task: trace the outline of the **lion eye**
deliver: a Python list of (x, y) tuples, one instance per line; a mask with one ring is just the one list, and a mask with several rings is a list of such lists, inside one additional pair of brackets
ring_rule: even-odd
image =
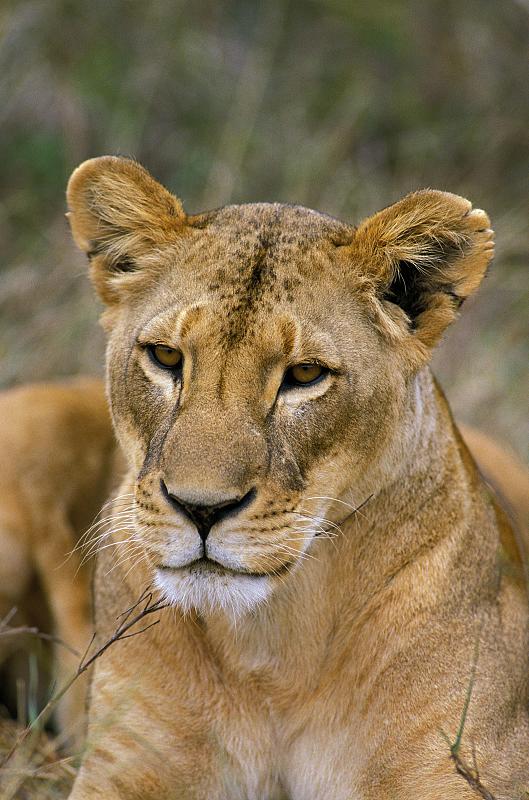
[(175, 370), (181, 366), (182, 360), (182, 355), (180, 351), (164, 345), (158, 344), (149, 346), (149, 351), (154, 361), (163, 368)]
[(286, 386), (307, 386), (315, 383), (327, 374), (328, 370), (318, 364), (310, 363), (304, 363), (293, 366), (286, 371), (283, 383)]

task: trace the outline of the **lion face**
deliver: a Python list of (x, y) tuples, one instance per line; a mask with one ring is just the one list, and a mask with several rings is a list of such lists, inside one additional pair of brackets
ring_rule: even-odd
[[(430, 347), (454, 315), (460, 301), (477, 285), (490, 255), (485, 214), (472, 212), (467, 201), (439, 192), (416, 193), (355, 228), (308, 209), (277, 204), (234, 206), (188, 218), (179, 203), (134, 162), (103, 157), (83, 164), (71, 178), (68, 193), (74, 237), (91, 259), (92, 278), (108, 307), (103, 320), (108, 333), (107, 369), (112, 412), (117, 433), (134, 479), (134, 539), (147, 559), (157, 585), (172, 603), (206, 612), (220, 607), (237, 612), (260, 603), (313, 553), (315, 540), (337, 535), (341, 523), (393, 474), (403, 447), (416, 373), (428, 360)], [(475, 264), (471, 277), (460, 265)]]
[[(157, 582), (172, 601), (202, 608), (220, 605), (240, 608), (265, 598), (271, 589), (310, 555), (313, 538), (334, 534), (336, 525), (364, 498), (365, 484), (345, 494), (352, 475), (365, 473), (364, 452), (376, 450), (373, 422), (369, 423), (369, 408), (388, 402), (380, 339), (345, 281), (340, 249), (352, 236), (352, 230), (304, 209), (267, 205), (227, 208), (196, 227), (191, 224), (183, 239), (166, 253), (160, 280), (146, 286), (125, 304), (110, 327), (108, 368), (111, 403), (120, 440), (134, 467), (137, 538), (146, 551)], [(325, 273), (328, 292), (318, 297), (319, 273)], [(379, 409), (377, 419), (388, 417)]]

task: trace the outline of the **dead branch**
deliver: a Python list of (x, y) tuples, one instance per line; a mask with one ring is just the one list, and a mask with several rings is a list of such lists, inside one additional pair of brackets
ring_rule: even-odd
[[(117, 641), (127, 639), (139, 635), (155, 625), (158, 624), (159, 620), (154, 621), (138, 630), (129, 633), (130, 630), (139, 622), (151, 614), (166, 608), (169, 604), (161, 600), (153, 601), (153, 592), (145, 589), (137, 602), (117, 618), (123, 617), (123, 620), (109, 639), (89, 658), (86, 658), (95, 637), (93, 637), (87, 651), (81, 660), (75, 677), (79, 676), (89, 668), (93, 662), (103, 655), (104, 652)], [(132, 618), (132, 614), (143, 602), (143, 608)]]
[(43, 640), (62, 646), (78, 658), (80, 654), (66, 642), (60, 638), (52, 634), (45, 633), (41, 631), (36, 627), (32, 626), (20, 626), (14, 627), (9, 624), (17, 612), (17, 608), (13, 607), (8, 613), (0, 622), (0, 637), (17, 636), (30, 635)]
[(95, 638), (94, 634), (74, 673), (61, 688), (56, 691), (32, 723), (23, 730), (0, 764), (0, 769), (4, 768), (7, 763), (21, 746), (29, 737), (38, 735), (59, 701), (81, 675), (115, 643), (141, 634), (158, 623), (159, 619), (137, 630), (131, 630), (142, 620), (156, 612), (160, 611), (169, 605), (161, 600), (153, 600), (153, 592), (149, 589), (145, 589), (135, 603), (118, 617), (121, 621), (110, 638), (88, 658), (88, 654), (93, 644)]
[(482, 783), (479, 774), (476, 755), (475, 745), (472, 741), (472, 748), (473, 768), (469, 767), (467, 763), (461, 758), (460, 750), (473, 691), (476, 680), (480, 641), (484, 623), (482, 619), (476, 638), (469, 682), (465, 696), (459, 727), (454, 742), (450, 742), (448, 737), (442, 730), (441, 732), (450, 749), (450, 757), (454, 764), (457, 773), (468, 783), (471, 788), (485, 800), (497, 800)]
[(454, 763), (457, 773), (464, 778), (473, 790), (485, 800), (496, 800), (496, 798), (481, 782), (477, 768), (471, 769), (461, 758), (457, 752), (452, 752), (450, 757)]

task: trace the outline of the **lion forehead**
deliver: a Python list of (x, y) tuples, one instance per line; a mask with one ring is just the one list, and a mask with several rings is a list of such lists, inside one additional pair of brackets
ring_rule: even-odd
[(188, 223), (195, 228), (211, 229), (219, 236), (234, 234), (239, 237), (258, 238), (265, 233), (269, 239), (279, 242), (303, 244), (326, 238), (344, 244), (351, 240), (354, 230), (352, 226), (321, 212), (298, 205), (279, 203), (250, 203), (239, 205), (229, 205), (188, 219)]
[(271, 314), (283, 304), (294, 305), (300, 293), (311, 294), (322, 269), (329, 273), (334, 247), (349, 242), (353, 234), (353, 228), (330, 217), (303, 207), (280, 204), (259, 203), (255, 204), (228, 206), (190, 220), (191, 235), (184, 257), (196, 281), (198, 291), (214, 297), (219, 314), (225, 321), (222, 334), (227, 343), (234, 344), (241, 339), (255, 320)]

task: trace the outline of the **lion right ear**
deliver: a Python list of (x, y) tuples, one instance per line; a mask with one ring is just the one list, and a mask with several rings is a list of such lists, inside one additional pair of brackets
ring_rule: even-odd
[(182, 230), (187, 220), (181, 202), (160, 184), (142, 167), (132, 160), (109, 156), (84, 161), (71, 175), (67, 189), (68, 217), (75, 242), (87, 255), (91, 263), (91, 277), (103, 301), (108, 304), (119, 301), (118, 287), (124, 283), (118, 277), (138, 270), (137, 259), (150, 250), (171, 242)]
[(404, 314), (408, 324), (408, 333), (426, 354), (437, 342), (445, 329), (456, 316), (461, 303), (477, 289), (493, 256), (493, 234), (487, 214), (479, 209), (473, 209), (469, 200), (450, 193), (433, 190), (424, 190), (412, 193), (364, 221), (357, 228), (351, 250), (365, 277), (371, 281), (382, 307), (389, 311), (391, 306), (399, 309), (401, 320)]

